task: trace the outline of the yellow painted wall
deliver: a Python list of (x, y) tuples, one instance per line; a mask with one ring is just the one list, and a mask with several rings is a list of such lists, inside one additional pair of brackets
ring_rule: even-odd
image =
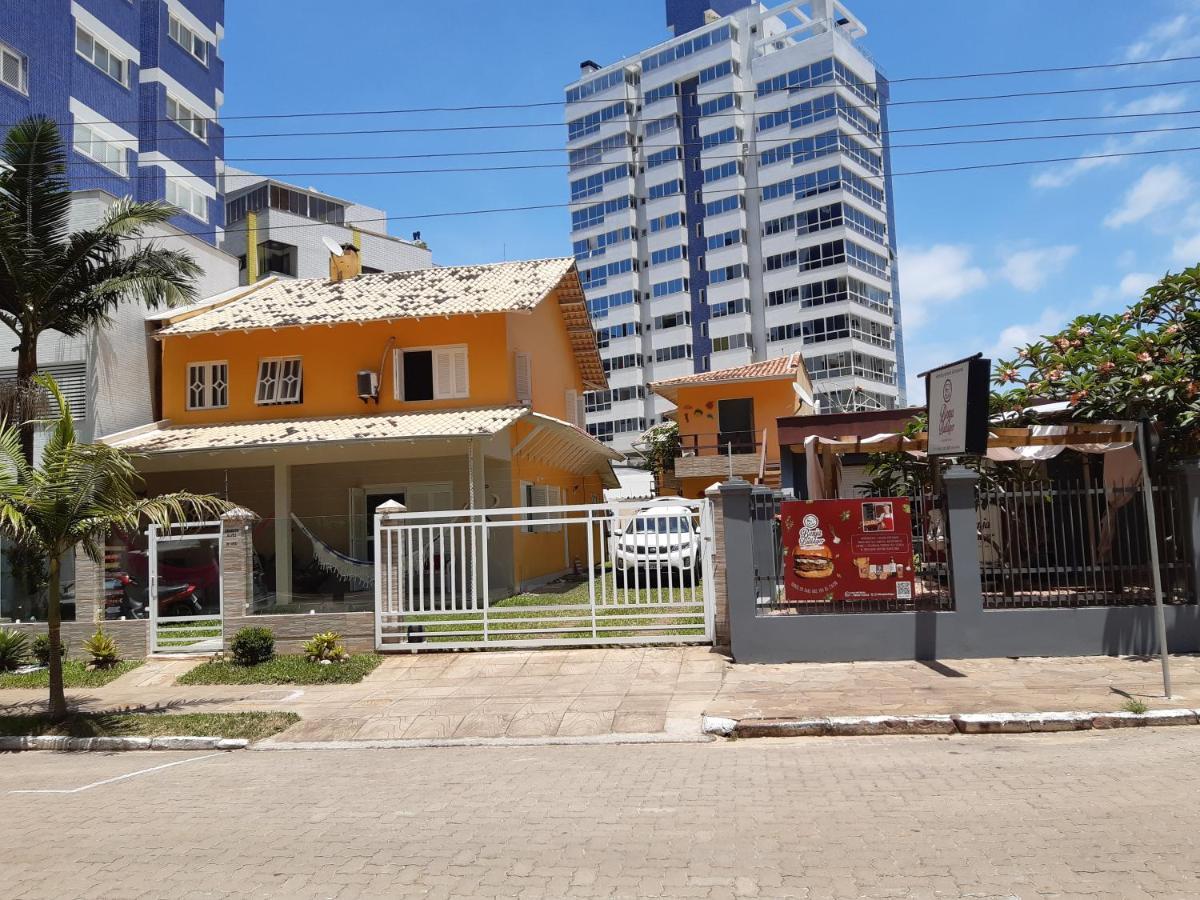
[[(569, 418), (564, 396), (567, 388), (583, 389), (579, 370), (556, 299), (551, 295), (529, 314), (497, 314), (358, 324), (165, 337), (162, 343), (163, 417), (178, 423), (203, 423), (400, 412), (515, 404), (515, 352), (524, 351), (532, 355), (534, 410), (559, 418)], [(391, 352), (387, 355), (381, 375), (379, 403), (365, 403), (357, 397), (355, 376), (359, 370), (377, 370), (390, 336), (399, 349), (464, 344), (468, 346), (469, 398), (412, 402), (395, 401)], [(254, 403), (259, 359), (297, 355), (303, 357), (303, 403), (261, 406)], [(188, 363), (226, 361), (229, 365), (229, 406), (220, 409), (194, 410), (186, 409), (186, 375)]]
[(688, 447), (689, 439), (682, 436), (697, 435), (701, 447), (715, 446), (718, 430), (717, 400), (748, 398), (753, 399), (754, 411), (755, 440), (759, 441), (765, 428), (767, 433), (767, 460), (778, 461), (779, 451), (776, 418), (793, 414), (797, 407), (797, 399), (791, 381), (774, 380), (770, 381), (747, 381), (735, 384), (724, 384), (691, 386), (679, 389), (676, 416), (684, 447)]

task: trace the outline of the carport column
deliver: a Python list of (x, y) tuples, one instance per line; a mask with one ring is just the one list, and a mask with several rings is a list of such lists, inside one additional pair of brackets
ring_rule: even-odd
[(753, 551), (753, 523), (751, 519), (751, 484), (740, 478), (734, 478), (722, 483), (718, 488), (722, 510), (722, 528), (717, 533), (718, 553), (723, 554), (724, 578), (722, 586), (718, 575), (718, 592), (723, 585), (729, 622), (729, 647), (734, 660), (738, 658), (739, 643), (750, 639), (756, 613), (756, 590)]
[(1183, 474), (1185, 490), (1184, 517), (1188, 527), (1188, 542), (1185, 548), (1185, 552), (1192, 567), (1192, 582), (1193, 598), (1200, 603), (1200, 459), (1189, 459), (1181, 462), (1180, 467)]
[(255, 513), (243, 508), (233, 508), (221, 516), (221, 583), (223, 622), (226, 646), (230, 636), (240, 628), (242, 619), (252, 613), (253, 587), (253, 523), (257, 517)]
[(705, 490), (705, 497), (712, 505), (714, 544), (712, 549), (713, 555), (714, 632), (714, 646), (728, 648), (730, 644), (730, 636), (728, 595), (726, 585), (726, 561), (724, 517), (724, 507), (719, 484), (714, 484)]
[(74, 585), (76, 609), (76, 621), (89, 621), (97, 625), (102, 624), (105, 616), (104, 603), (104, 565), (103, 561), (104, 541), (100, 540), (101, 562), (97, 563), (88, 556), (82, 543), (76, 545), (74, 549), (75, 565)]
[(978, 536), (978, 518), (976, 508), (976, 488), (979, 478), (978, 473), (961, 466), (952, 466), (943, 474), (945, 493), (951, 591), (957, 615), (979, 617), (982, 613), (982, 587)]
[(291, 512), (291, 473), (289, 464), (276, 462), (274, 466), (275, 569), (276, 603), (292, 601), (292, 547)]

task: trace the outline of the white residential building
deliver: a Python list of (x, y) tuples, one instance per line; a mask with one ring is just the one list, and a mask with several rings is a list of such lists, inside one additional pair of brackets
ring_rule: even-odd
[(823, 412), (894, 407), (903, 400), (903, 370), (887, 133), (887, 82), (857, 43), (867, 28), (837, 0), (798, 0), (768, 9), (747, 0), (666, 0), (675, 38), (604, 68), (588, 61), (566, 93), (572, 240), (611, 387), (586, 396), (589, 431), (624, 450), (672, 407), (645, 388), (648, 382), (734, 366), (801, 351)]
[[(224, 182), (227, 228), (221, 242), (222, 249), (239, 260), (239, 282), (244, 285), (270, 275), (298, 278), (321, 278), (329, 276), (329, 251), (321, 238), (329, 238), (339, 244), (352, 244), (360, 250), (363, 273), (388, 272), (432, 267), (431, 251), (416, 232), (410, 241), (387, 235), (387, 212), (306, 188), (227, 167)], [(246, 246), (257, 246), (257, 253), (250, 257)]]

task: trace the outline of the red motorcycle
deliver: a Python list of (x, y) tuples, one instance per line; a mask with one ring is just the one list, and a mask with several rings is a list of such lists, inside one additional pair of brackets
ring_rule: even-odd
[[(116, 572), (107, 580), (105, 594), (106, 618), (124, 618), (143, 619), (148, 617), (147, 588), (137, 579), (125, 572)], [(158, 617), (198, 616), (203, 614), (203, 606), (197, 594), (198, 586), (189, 582), (171, 583), (160, 580), (157, 593)]]

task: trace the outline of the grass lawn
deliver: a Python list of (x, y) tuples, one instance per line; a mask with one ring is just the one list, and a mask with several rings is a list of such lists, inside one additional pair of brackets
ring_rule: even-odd
[[(124, 674), (142, 665), (144, 660), (132, 660), (122, 661), (112, 668), (87, 671), (85, 661), (76, 659), (67, 659), (62, 662), (65, 688), (86, 688), (99, 687), (107, 684)], [(9, 688), (49, 688), (49, 673), (47, 668), (36, 671), (24, 674), (0, 673), (0, 689)]]
[(267, 662), (252, 666), (243, 666), (230, 661), (214, 661), (203, 663), (176, 679), (178, 684), (199, 685), (232, 684), (298, 684), (357, 683), (378, 666), (383, 659), (375, 653), (353, 654), (347, 661), (327, 665), (311, 662), (301, 655), (280, 655)]
[(81, 737), (146, 737), (179, 736), (235, 738), (257, 740), (278, 733), (298, 721), (300, 716), (289, 712), (241, 712), (237, 713), (185, 713), (181, 714), (149, 713), (76, 714), (59, 723), (53, 723), (40, 715), (0, 715), (0, 736), (35, 736), (39, 735)]
[[(678, 586), (615, 588), (609, 574), (602, 597), (600, 585), (596, 584), (596, 621), (598, 637), (604, 638), (669, 636), (678, 635), (703, 637), (704, 621), (701, 588), (691, 589)], [(588, 583), (584, 581), (574, 585), (558, 584), (493, 602), (488, 610), (488, 635), (490, 641), (527, 639), (540, 636), (585, 639), (593, 636)], [(482, 614), (478, 612), (449, 612), (411, 618), (409, 624), (422, 624), (429, 643), (482, 641)], [(443, 634), (447, 632), (473, 632), (469, 634)], [(634, 631), (621, 625), (638, 626)]]

